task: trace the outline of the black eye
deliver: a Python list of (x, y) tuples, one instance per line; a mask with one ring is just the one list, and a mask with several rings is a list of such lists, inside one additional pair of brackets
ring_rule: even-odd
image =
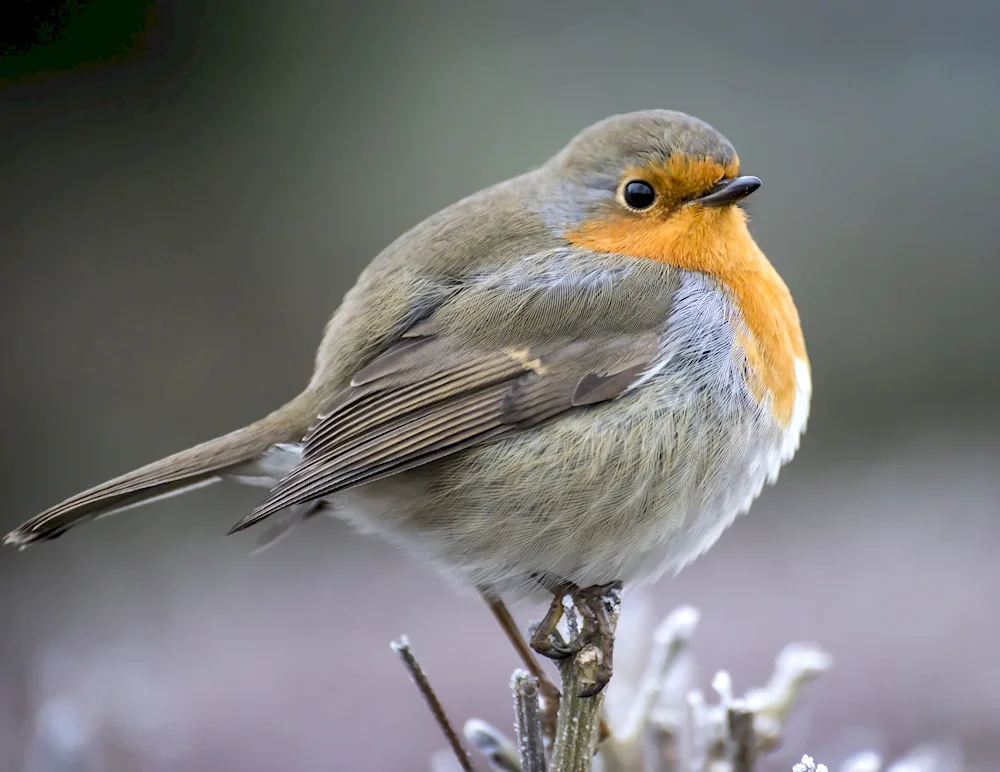
[(640, 210), (649, 208), (655, 202), (656, 194), (652, 186), (647, 182), (640, 180), (633, 180), (626, 184), (623, 191), (623, 199), (627, 206), (633, 209)]

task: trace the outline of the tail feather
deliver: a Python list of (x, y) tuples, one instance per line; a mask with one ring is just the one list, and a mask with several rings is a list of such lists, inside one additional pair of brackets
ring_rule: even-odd
[(216, 481), (228, 471), (256, 458), (277, 443), (298, 441), (316, 416), (320, 406), (317, 396), (308, 390), (275, 412), (246, 427), (159, 460), (77, 494), (30, 519), (4, 537), (4, 544), (23, 547), (36, 542), (54, 539), (76, 526), (106, 515), (210, 484)]

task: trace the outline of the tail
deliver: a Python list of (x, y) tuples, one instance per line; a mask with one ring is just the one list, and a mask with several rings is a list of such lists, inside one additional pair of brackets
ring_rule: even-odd
[(106, 515), (210, 484), (235, 467), (252, 460), (276, 443), (299, 441), (305, 433), (321, 407), (319, 396), (309, 389), (269, 415), (250, 425), (162, 459), (75, 495), (27, 521), (4, 538), (4, 544), (23, 547), (36, 542), (54, 539), (76, 526)]

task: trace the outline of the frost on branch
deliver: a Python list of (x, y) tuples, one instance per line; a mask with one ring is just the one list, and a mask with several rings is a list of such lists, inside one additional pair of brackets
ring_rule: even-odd
[[(465, 723), (464, 738), (483, 756), (490, 769), (505, 772), (577, 772), (591, 768), (600, 772), (750, 772), (760, 766), (759, 759), (781, 746), (786, 725), (805, 686), (832, 668), (832, 658), (816, 645), (791, 642), (777, 654), (771, 676), (764, 686), (749, 689), (743, 696), (735, 693), (729, 672), (720, 670), (713, 679), (711, 697), (696, 687), (694, 659), (689, 648), (699, 621), (699, 611), (687, 606), (672, 611), (653, 631), (651, 647), (644, 646), (648, 629), (636, 620), (645, 607), (642, 596), (626, 601), (618, 632), (616, 672), (607, 690), (604, 719), (611, 731), (598, 745), (595, 754), (582, 765), (579, 753), (570, 767), (564, 765), (565, 754), (555, 752), (550, 739), (542, 734), (536, 678), (519, 670), (511, 681), (515, 700), (515, 742), (498, 729), (474, 718)], [(920, 746), (887, 766), (874, 750), (863, 750), (827, 766), (805, 755), (790, 772), (963, 772), (962, 752), (949, 744)], [(461, 768), (453, 755), (441, 751), (433, 757), (431, 772), (453, 772)], [(560, 722), (582, 718), (571, 711), (560, 711)], [(566, 677), (574, 668), (562, 667), (564, 692), (567, 688)], [(594, 722), (587, 714), (582, 722), (588, 726)], [(648, 657), (639, 653), (649, 647)]]

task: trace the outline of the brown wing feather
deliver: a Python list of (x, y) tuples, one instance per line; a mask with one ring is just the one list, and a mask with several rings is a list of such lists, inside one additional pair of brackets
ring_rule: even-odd
[(287, 507), (322, 498), (344, 489), (386, 477), (531, 427), (569, 410), (613, 399), (627, 390), (654, 364), (659, 353), (658, 335), (645, 334), (498, 351), (471, 351), (463, 343), (447, 337), (430, 336), (405, 340), (357, 373), (351, 384), (325, 409), (304, 438), (303, 461), (276, 486), (265, 501), (232, 529), (237, 532)]
[[(416, 372), (414, 365), (404, 359), (398, 362), (401, 369), (378, 378), (365, 378), (355, 382), (331, 403), (310, 429), (305, 438), (304, 460), (324, 454), (332, 447), (340, 448), (343, 443), (355, 437), (362, 437), (397, 419), (409, 417), (426, 406), (446, 403), (451, 399), (491, 384), (505, 381), (524, 372), (523, 366), (515, 359), (494, 353), (474, 356), (431, 373)], [(435, 342), (425, 343), (425, 356), (431, 360), (448, 354)]]

